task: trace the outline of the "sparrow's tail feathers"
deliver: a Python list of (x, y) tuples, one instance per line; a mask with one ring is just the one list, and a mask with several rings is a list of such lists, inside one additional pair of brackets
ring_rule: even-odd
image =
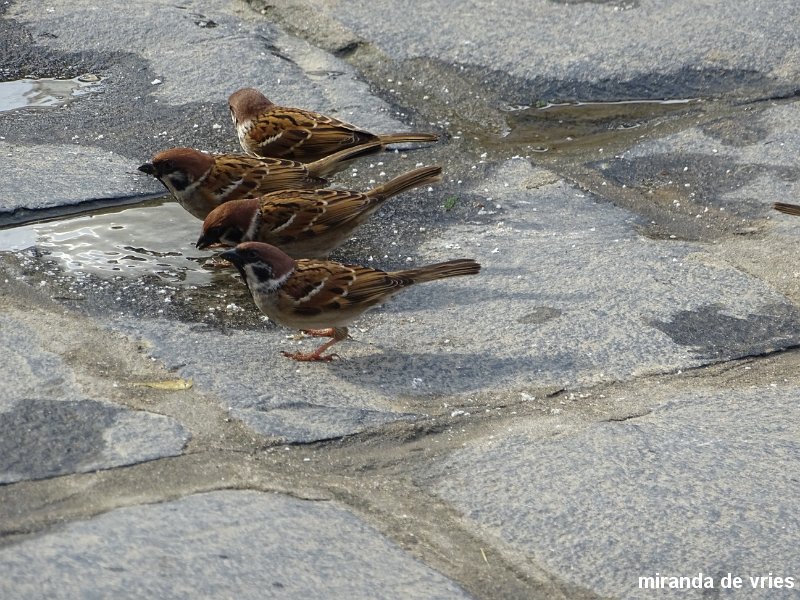
[(412, 142), (416, 143), (423, 142), (436, 142), (439, 138), (438, 134), (430, 133), (421, 133), (403, 132), (405, 133), (382, 134), (378, 136), (382, 144), (408, 143)]
[(800, 216), (800, 205), (795, 204), (783, 203), (774, 203), (773, 208), (778, 211), (787, 214), (795, 216)]
[(442, 166), (426, 166), (405, 173), (369, 191), (367, 195), (374, 199), (383, 200), (405, 191), (419, 186), (441, 181)]
[(382, 148), (381, 142), (377, 140), (371, 142), (342, 150), (318, 160), (307, 164), (309, 173), (315, 177), (326, 178), (346, 168), (350, 161), (379, 152)]
[(473, 275), (478, 273), (482, 266), (473, 259), (456, 259), (449, 261), (443, 262), (417, 268), (394, 272), (392, 275), (404, 279), (409, 279), (414, 283), (418, 283), (465, 275)]

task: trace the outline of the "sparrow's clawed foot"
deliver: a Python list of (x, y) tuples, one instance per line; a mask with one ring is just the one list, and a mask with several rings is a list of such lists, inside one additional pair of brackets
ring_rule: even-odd
[(323, 329), (310, 329), (301, 331), (305, 334), (314, 337), (331, 337), (332, 339), (322, 345), (312, 352), (308, 353), (282, 351), (283, 355), (294, 360), (306, 362), (319, 361), (331, 362), (334, 358), (339, 358), (339, 355), (335, 353), (323, 356), (322, 354), (329, 348), (336, 343), (345, 339), (349, 336), (347, 328), (337, 328), (332, 327)]
[(334, 342), (332, 341), (325, 344), (313, 352), (307, 353), (282, 351), (282, 355), (291, 359), (302, 362), (330, 362), (335, 358), (339, 358), (339, 354), (331, 354), (323, 356), (320, 354), (323, 352)]

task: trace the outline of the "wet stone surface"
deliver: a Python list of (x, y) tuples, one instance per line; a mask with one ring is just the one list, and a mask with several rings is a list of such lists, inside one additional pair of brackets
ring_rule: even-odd
[[(638, 575), (797, 575), (797, 500), (791, 475), (800, 463), (796, 432), (800, 329), (800, 220), (773, 211), (770, 204), (799, 197), (800, 104), (797, 100), (796, 2), (580, 1), (430, 2), (409, 22), (407, 4), (305, 0), (172, 2), (133, 0), (110, 11), (85, 0), (28, 0), (0, 4), (0, 84), (43, 78), (99, 77), (64, 105), (0, 109), (0, 334), (7, 372), (0, 396), (0, 551), (0, 597), (109, 594), (121, 597), (203, 595), (325, 597), (639, 598)], [(271, 323), (257, 311), (237, 274), (194, 247), (201, 225), (136, 168), (158, 150), (183, 144), (210, 151), (238, 151), (225, 99), (247, 84), (279, 102), (324, 112), (380, 132), (410, 129), (441, 132), (441, 143), (383, 153), (335, 176), (334, 185), (363, 191), (419, 165), (442, 164), (443, 182), (393, 199), (334, 254), (337, 259), (393, 270), (466, 256), (483, 264), (481, 275), (419, 285), (357, 321), (330, 364), (287, 361), (281, 351), (309, 350), (320, 342)], [(719, 597), (774, 597), (772, 589), (741, 596), (716, 588)]]
[[(220, 153), (240, 151), (232, 131), (226, 96), (245, 84), (269, 90), (276, 101), (290, 101), (304, 107), (335, 113), (348, 120), (357, 106), (359, 125), (370, 128), (402, 130), (403, 126), (389, 116), (387, 105), (371, 95), (350, 67), (307, 44), (285, 34), (246, 9), (218, 1), (200, 6), (140, 1), (126, 3), (113, 18), (98, 13), (98, 6), (51, 1), (44, 10), (34, 3), (13, 3), (6, 16), (30, 36), (12, 45), (15, 50), (5, 61), (9, 70), (23, 69), (31, 54), (45, 52), (50, 61), (77, 65), (84, 72), (103, 75), (103, 93), (86, 95), (63, 109), (45, 112), (28, 109), (0, 113), (0, 125), (3, 130), (0, 155), (9, 155), (13, 176), (2, 192), (7, 195), (0, 204), (0, 216), (19, 207), (36, 208), (67, 205), (109, 196), (105, 190), (111, 187), (121, 199), (162, 190), (160, 184), (136, 171), (136, 167), (161, 149), (183, 145)], [(197, 48), (212, 48), (220, 63), (231, 67), (204, 68), (198, 61)], [(86, 46), (86, 22), (93, 22), (91, 46), (76, 57), (72, 50)], [(214, 21), (216, 28), (198, 25)], [(55, 188), (50, 182), (67, 180)], [(361, 98), (355, 105), (347, 98)], [(308, 77), (306, 69), (318, 74)]]
[[(330, 365), (296, 364), (279, 355), (282, 350), (310, 349), (318, 340), (289, 338), (295, 333), (267, 322), (254, 308), (242, 283), (228, 270), (219, 268), (205, 285), (177, 287), (106, 279), (96, 292), (100, 301), (110, 293), (120, 294), (105, 306), (86, 297), (73, 302), (128, 335), (146, 342), (153, 357), (215, 395), (226, 410), (261, 434), (298, 443), (343, 436), (388, 422), (439, 413), (443, 404), (468, 403), (471, 394), (485, 394), (499, 386), (572, 385), (630, 378), (639, 372), (662, 373), (796, 346), (799, 313), (781, 294), (723, 264), (718, 264), (700, 246), (671, 240), (647, 240), (636, 233), (640, 220), (563, 182), (528, 188), (529, 182), (548, 181), (548, 173), (515, 159), (491, 174), (494, 183), (464, 191), (469, 196), (482, 196), (485, 204), (471, 223), (449, 227), (419, 248), (420, 262), (432, 262), (454, 256), (475, 256), (484, 266), (479, 286), (467, 279), (429, 284), (400, 295), (384, 308), (364, 316), (337, 350), (342, 359)], [(538, 304), (550, 308), (540, 319), (534, 309)]]
[[(743, 356), (765, 354), (794, 346), (799, 342), (796, 333), (799, 314), (796, 307), (787, 304), (773, 305), (765, 305), (761, 307), (761, 314), (751, 314), (742, 318), (726, 314), (724, 308), (718, 305), (703, 306), (691, 311), (681, 311), (675, 314), (669, 322), (654, 321), (652, 325), (670, 336), (676, 343), (690, 347), (697, 356), (706, 359), (711, 359), (737, 353)], [(697, 336), (702, 331), (701, 337)]]
[(572, 103), (544, 103), (540, 106), (526, 106), (516, 107), (506, 112), (507, 130), (503, 132), (501, 137), (487, 140), (487, 144), (502, 147), (522, 145), (537, 153), (575, 153), (580, 147), (595, 149), (610, 144), (614, 145), (632, 141), (653, 130), (656, 125), (666, 118), (690, 118), (704, 107), (697, 99), (677, 99), (666, 101), (578, 102)]
[(99, 210), (80, 216), (43, 222), (0, 230), (0, 251), (27, 251), (50, 261), (58, 271), (93, 275), (102, 279), (112, 279), (118, 276), (127, 281), (149, 275), (157, 275), (166, 284), (195, 285), (208, 285), (212, 278), (212, 270), (201, 267), (214, 253), (195, 249), (193, 239), (199, 233), (199, 222), (169, 197), (140, 204), (134, 207)]
[[(712, 237), (732, 229), (734, 233), (751, 233), (763, 226), (763, 219), (775, 217), (769, 205), (776, 200), (796, 198), (800, 190), (800, 174), (794, 158), (800, 146), (800, 138), (794, 125), (800, 122), (800, 107), (796, 101), (757, 107), (742, 114), (734, 128), (728, 117), (713, 118), (704, 125), (655, 139), (642, 141), (622, 153), (589, 164), (611, 185), (637, 190), (644, 199), (656, 203), (671, 202), (671, 212), (693, 217), (698, 223), (696, 230), (710, 229), (703, 237)], [(690, 238), (703, 233), (686, 231)]]
[(29, 479), (36, 479), (74, 473), (83, 473), (180, 454), (189, 437), (188, 432), (176, 422), (163, 416), (125, 410), (114, 405), (88, 400), (74, 401), (21, 398), (13, 403), (4, 403), (0, 408), (0, 425), (6, 433), (0, 442), (0, 484)]
[(0, 111), (5, 111), (28, 107), (42, 107), (51, 108), (65, 105), (72, 100), (85, 94), (101, 92), (103, 88), (98, 76), (90, 74), (85, 74), (77, 78), (69, 79), (42, 78), (0, 82)]
[(0, 318), (0, 340), (6, 349), (5, 364), (9, 371), (5, 385), (0, 388), (0, 425), (5, 433), (0, 441), (0, 484), (80, 472), (88, 472), (180, 454), (190, 437), (189, 432), (174, 419), (143, 411), (133, 411), (104, 400), (86, 399), (73, 369), (57, 354), (42, 348), (41, 334), (24, 321), (13, 317), (4, 311)]

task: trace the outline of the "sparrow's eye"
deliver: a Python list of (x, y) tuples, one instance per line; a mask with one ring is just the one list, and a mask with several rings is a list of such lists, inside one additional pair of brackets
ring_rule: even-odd
[(257, 260), (259, 259), (259, 255), (256, 251), (252, 249), (248, 249), (245, 254), (245, 257), (251, 260)]

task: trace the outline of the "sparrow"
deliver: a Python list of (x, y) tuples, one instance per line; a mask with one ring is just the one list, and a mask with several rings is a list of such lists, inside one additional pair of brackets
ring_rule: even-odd
[(283, 159), (254, 157), (240, 154), (208, 154), (189, 148), (174, 148), (157, 153), (149, 163), (142, 164), (138, 170), (158, 179), (184, 208), (194, 216), (202, 220), (215, 208), (225, 202), (237, 199), (257, 196), (277, 190), (299, 188), (303, 189), (324, 187), (328, 182), (327, 177), (345, 168), (349, 161), (379, 151), (382, 146), (378, 141), (359, 147), (347, 149), (308, 164)]
[(222, 253), (220, 257), (230, 262), (237, 268), (259, 310), (272, 320), (284, 326), (303, 330), (314, 336), (332, 338), (311, 353), (283, 352), (284, 356), (300, 361), (330, 361), (335, 355), (322, 355), (334, 344), (349, 337), (347, 326), (366, 311), (382, 304), (396, 294), (414, 284), (451, 277), (477, 274), (482, 267), (473, 259), (459, 259), (411, 269), (389, 272), (331, 261), (308, 259), (295, 260), (277, 247), (259, 242), (246, 242)]
[(312, 190), (285, 190), (267, 194), (258, 199), (249, 199), (227, 202), (212, 210), (205, 219), (201, 234), (196, 244), (197, 248), (204, 248), (217, 243), (232, 246), (248, 241), (264, 242), (277, 246), (293, 258), (313, 258), (324, 257), (348, 239), (353, 230), (364, 222), (389, 198), (404, 191), (440, 180), (442, 170), (441, 166), (427, 166), (405, 173), (365, 193), (334, 189)]
[(795, 216), (800, 216), (800, 205), (795, 204), (783, 203), (774, 203), (773, 208), (778, 211), (787, 214)]
[(304, 162), (314, 161), (345, 148), (353, 147), (372, 142), (379, 142), (383, 148), (387, 144), (411, 142), (433, 142), (438, 140), (438, 135), (431, 133), (409, 133), (375, 134), (335, 118), (303, 109), (279, 106), (273, 103), (257, 90), (252, 88), (243, 88), (233, 93), (229, 98), (229, 106), (240, 143), (245, 152), (254, 156), (287, 158)]

